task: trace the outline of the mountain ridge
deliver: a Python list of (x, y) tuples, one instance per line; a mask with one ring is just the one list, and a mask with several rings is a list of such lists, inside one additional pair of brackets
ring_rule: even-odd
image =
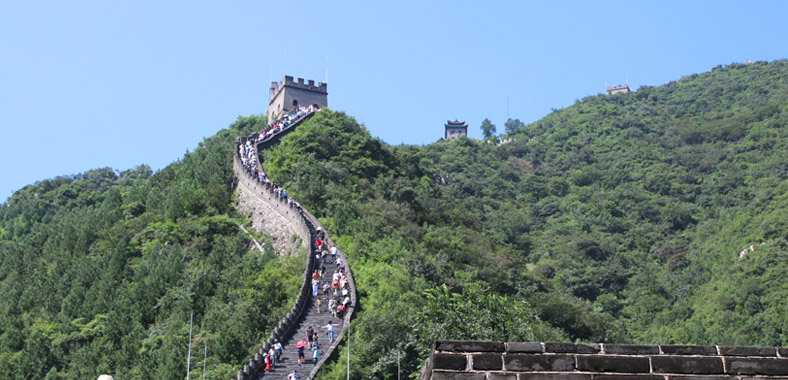
[[(340, 112), (322, 111), (263, 154), (264, 170), (317, 216), (353, 265), (360, 302), (354, 321), (351, 366), (354, 376), (395, 378), (399, 356), (405, 373), (415, 374), (435, 339), (548, 340), (659, 344), (788, 345), (785, 274), (788, 198), (788, 64), (783, 60), (726, 66), (627, 94), (590, 96), (502, 136), (514, 140), (499, 146), (465, 138), (422, 146), (390, 146), (374, 138), (352, 118)], [(0, 291), (0, 374), (7, 378), (83, 378), (100, 369), (127, 378), (169, 378), (182, 376), (190, 308), (202, 327), (196, 342), (209, 342), (209, 378), (230, 376), (289, 308), (298, 290), (301, 262), (250, 253), (251, 240), (236, 227), (249, 222), (232, 209), (232, 138), (262, 129), (264, 117), (242, 117), (172, 165), (156, 173), (143, 166), (118, 174), (104, 168), (69, 178), (56, 178), (20, 189), (0, 210)], [(344, 376), (345, 349), (336, 362), (319, 373), (317, 378)], [(752, 244), (755, 250), (739, 257)]]

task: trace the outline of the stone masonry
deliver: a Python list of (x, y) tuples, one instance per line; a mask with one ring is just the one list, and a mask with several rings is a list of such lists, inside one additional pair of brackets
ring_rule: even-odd
[[(301, 289), (292, 308), (270, 335), (232, 380), (261, 380), (271, 378), (281, 379), (293, 370), (297, 370), (302, 379), (312, 379), (326, 361), (335, 359), (338, 354), (337, 348), (349, 330), (349, 326), (357, 301), (354, 281), (349, 265), (345, 267), (350, 300), (350, 306), (342, 318), (331, 318), (329, 311), (319, 311), (326, 308), (325, 304), (318, 309), (311, 294), (311, 276), (316, 264), (313, 257), (317, 229), (322, 227), (316, 218), (306, 209), (298, 210), (287, 206), (285, 202), (274, 199), (269, 190), (265, 190), (253, 175), (245, 171), (237, 153), (234, 157), (234, 172), (237, 180), (235, 188), (239, 198), (238, 207), (250, 213), (256, 230), (277, 236), (274, 244), (281, 244), (285, 250), (298, 251), (301, 244), (307, 251), (306, 262)], [(325, 334), (321, 339), (321, 358), (317, 362), (298, 367), (293, 346), (304, 334), (308, 326), (325, 326), (329, 321), (335, 322), (338, 332), (333, 343), (325, 342)], [(283, 343), (282, 361), (269, 371), (264, 370), (264, 356), (276, 338)], [(278, 142), (281, 137), (296, 128), (309, 115), (262, 142), (258, 143), (258, 149), (265, 149)], [(322, 280), (327, 282), (334, 270), (329, 262), (329, 267)], [(330, 236), (326, 234), (324, 239), (330, 247), (335, 245)], [(246, 138), (240, 136), (236, 141), (236, 152), (239, 144), (245, 143)], [(344, 263), (349, 264), (342, 251), (338, 251), (338, 256)], [(289, 244), (293, 235), (297, 236), (296, 241), (300, 244)]]
[(274, 251), (279, 255), (296, 255), (300, 247), (306, 247), (309, 237), (306, 233), (294, 233), (300, 229), (292, 219), (296, 210), (288, 207), (284, 203), (273, 200), (273, 195), (262, 186), (245, 176), (238, 174), (243, 173), (243, 168), (239, 161), (234, 159), (234, 170), (239, 181), (236, 190), (238, 197), (237, 209), (251, 218), (253, 229), (258, 232), (263, 232), (270, 236)]
[(518, 342), (445, 341), (438, 341), (418, 380), (652, 380), (788, 379), (788, 348), (766, 347), (603, 344)]
[(322, 82), (317, 83), (313, 80), (306, 81), (302, 78), (295, 79), (291, 76), (285, 76), (281, 82), (272, 82), (269, 91), (269, 103), (266, 110), (266, 115), (268, 118), (269, 125), (286, 112), (298, 106), (303, 106), (314, 105), (320, 108), (327, 107), (327, 84)]

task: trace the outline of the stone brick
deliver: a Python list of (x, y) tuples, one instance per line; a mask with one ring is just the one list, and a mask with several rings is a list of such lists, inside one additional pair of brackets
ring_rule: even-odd
[(604, 344), (604, 350), (606, 354), (631, 355), (658, 354), (660, 353), (659, 346), (651, 345), (618, 344)]
[(479, 354), (477, 355), (473, 355), (472, 360), (472, 368), (475, 370), (501, 370), (503, 364), (502, 356), (499, 354)]
[(592, 354), (601, 352), (601, 348), (599, 344), (586, 344), (568, 343), (552, 342), (547, 342), (544, 347), (546, 353), (573, 353)]
[(783, 357), (788, 357), (788, 348), (783, 347), (779, 347), (781, 348), (778, 348), (778, 354)]
[(507, 354), (503, 356), (506, 371), (573, 371), (575, 368), (575, 360), (574, 356), (568, 355), (533, 355)]
[(652, 363), (653, 372), (658, 373), (698, 374), (720, 374), (724, 373), (724, 366), (721, 358), (717, 357), (699, 357), (677, 356), (653, 356)]
[(460, 370), (465, 370), (467, 367), (467, 358), (465, 355), (457, 354), (435, 354), (433, 358), (433, 368), (437, 369)]
[(505, 346), (503, 342), (493, 342), (471, 341), (450, 341), (440, 341), (436, 342), (436, 350), (439, 351), (468, 352), (505, 352)]
[(519, 379), (520, 380), (591, 380), (591, 374), (582, 374), (560, 373), (521, 373)]
[(505, 344), (507, 352), (514, 353), (542, 353), (543, 349), (541, 343), (537, 342), (509, 342)]
[(784, 376), (788, 375), (788, 359), (754, 358), (728, 358), (725, 360), (726, 364), (726, 373), (730, 374), (753, 375), (761, 375)]
[(486, 374), (482, 373), (473, 373), (443, 372), (435, 371), (432, 375), (431, 380), (486, 380)]
[(617, 372), (640, 373), (650, 373), (649, 359), (645, 357), (619, 356), (577, 356), (577, 369), (582, 371), (601, 372)]
[(687, 355), (717, 355), (717, 350), (715, 346), (697, 346), (675, 345), (660, 345), (661, 349), (664, 354)]
[(593, 374), (593, 380), (664, 380), (664, 376), (650, 375), (619, 375), (597, 374)]
[(488, 377), (488, 380), (517, 380), (517, 374), (511, 373), (490, 373)]
[(776, 356), (776, 347), (767, 347), (745, 346), (720, 346), (719, 349), (721, 355), (732, 356), (768, 356), (772, 357)]

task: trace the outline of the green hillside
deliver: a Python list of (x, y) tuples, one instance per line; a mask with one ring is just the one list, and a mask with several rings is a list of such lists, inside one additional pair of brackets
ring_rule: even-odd
[(210, 347), (208, 366), (210, 378), (227, 380), (290, 309), (300, 286), (303, 258), (278, 259), (270, 252), (249, 251), (251, 240), (238, 226), (247, 222), (232, 209), (232, 135), (252, 132), (254, 124), (265, 121), (250, 117), (206, 140), (181, 160), (154, 174), (145, 165), (118, 174), (109, 169), (97, 169), (76, 176), (56, 178), (22, 188), (0, 210), (0, 379), (95, 379), (100, 373), (110, 373), (117, 379), (170, 379), (185, 378), (190, 312), (194, 310), (195, 359), (201, 367), (204, 343)]
[[(508, 123), (507, 134), (484, 141), (462, 139), (423, 146), (390, 146), (370, 136), (353, 118), (339, 112), (320, 111), (261, 157), (266, 173), (319, 218), (350, 261), (360, 297), (352, 327), (352, 378), (395, 378), (399, 354), (404, 373), (417, 374), (434, 339), (558, 340), (567, 341), (759, 345), (788, 346), (788, 286), (781, 281), (788, 269), (788, 61), (724, 66), (657, 87), (641, 87), (635, 93), (587, 97), (532, 124)], [(189, 312), (195, 310), (196, 350), (208, 341), (210, 378), (227, 380), (291, 305), (300, 280), (302, 259), (285, 260), (250, 250), (250, 238), (236, 226), (247, 222), (232, 209), (232, 137), (260, 129), (261, 117), (240, 119), (156, 175), (144, 166), (118, 174), (106, 169), (41, 182), (18, 191), (0, 210), (0, 374), (5, 378), (82, 379), (105, 371), (123, 379), (184, 378)], [(322, 379), (345, 378), (345, 356), (319, 373)], [(499, 137), (512, 138), (511, 143), (495, 144)]]

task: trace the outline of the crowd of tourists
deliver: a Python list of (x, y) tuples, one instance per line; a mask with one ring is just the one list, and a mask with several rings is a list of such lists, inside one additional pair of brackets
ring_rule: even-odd
[[(330, 312), (334, 318), (343, 319), (347, 309), (351, 306), (349, 287), (345, 264), (338, 255), (337, 246), (329, 246), (324, 229), (318, 225), (313, 246), (315, 271), (312, 275), (312, 295), (315, 300), (316, 313)], [(250, 137), (245, 143), (238, 146), (238, 155), (246, 171), (260, 183), (275, 199), (300, 212), (302, 211), (301, 205), (290, 197), (285, 189), (267, 177), (257, 160), (257, 143), (267, 139), (320, 109), (312, 106), (298, 108), (281, 117), (270, 126)], [(320, 358), (319, 334), (310, 326), (306, 334), (306, 345), (296, 345), (298, 365), (301, 366), (307, 349), (311, 351), (312, 362), (315, 366)], [(264, 355), (265, 370), (268, 371), (281, 361), (283, 346), (279, 340), (276, 341)], [(319, 327), (326, 330), (329, 344), (334, 343), (334, 327), (340, 325), (329, 321), (327, 325)], [(328, 282), (326, 266), (336, 267)], [(288, 375), (288, 379), (298, 379), (298, 375), (294, 372)], [(318, 296), (322, 288), (322, 297)]]
[[(312, 295), (315, 300), (314, 306), (317, 313), (330, 312), (334, 318), (342, 320), (346, 311), (351, 305), (349, 286), (345, 264), (339, 256), (336, 246), (329, 247), (324, 230), (318, 225), (316, 232), (316, 237), (314, 241), (314, 265), (315, 269), (311, 277)], [(321, 358), (320, 345), (320, 337), (318, 331), (309, 325), (304, 338), (294, 340), (298, 366), (305, 362), (306, 351), (310, 350), (312, 364), (314, 367)], [(280, 340), (276, 340), (264, 356), (265, 370), (272, 370), (281, 360), (283, 346)], [(335, 341), (335, 327), (340, 325), (330, 320), (327, 324), (319, 327), (326, 330), (329, 345)], [(322, 287), (322, 298), (320, 294), (322, 280), (327, 279), (327, 265), (336, 268), (330, 277), (330, 281), (325, 281)], [(297, 375), (296, 370), (287, 377)], [(286, 192), (282, 191), (282, 196), (286, 197)]]
[(256, 148), (254, 144), (250, 141), (246, 141), (246, 144), (239, 145), (239, 149), (238, 154), (244, 167), (246, 171), (255, 175), (262, 174), (262, 170), (258, 167), (258, 163), (256, 157)]
[[(342, 319), (346, 310), (350, 305), (351, 301), (349, 296), (348, 281), (345, 272), (345, 265), (340, 258), (337, 257), (337, 250), (335, 246), (328, 249), (327, 244), (320, 237), (321, 229), (318, 229), (318, 238), (315, 242), (315, 267), (317, 268), (312, 275), (312, 294), (315, 299), (315, 307), (318, 313), (322, 313), (323, 302), (326, 301), (326, 311), (331, 313), (334, 318)], [(321, 281), (325, 273), (329, 255), (331, 256), (331, 264), (335, 265), (336, 269), (331, 277), (331, 281), (325, 281), (322, 285), (322, 298), (318, 296), (321, 289)], [(328, 340), (333, 343), (333, 338), (331, 335)]]
[(301, 211), (301, 205), (288, 196), (286, 191), (279, 186), (274, 182), (270, 181), (258, 163), (257, 156), (256, 146), (258, 142), (266, 140), (275, 134), (287, 128), (312, 113), (320, 110), (318, 106), (311, 105), (306, 107), (298, 107), (277, 119), (274, 123), (259, 132), (254, 134), (243, 144), (239, 145), (238, 150), (238, 155), (246, 171), (259, 182), (264, 185), (265, 189), (274, 194), (276, 199), (285, 203), (290, 207)]
[(251, 135), (255, 138), (255, 142), (263, 141), (294, 124), (312, 113), (320, 110), (320, 108), (314, 105), (310, 105), (305, 107), (300, 106), (279, 117), (276, 121), (254, 135)]

